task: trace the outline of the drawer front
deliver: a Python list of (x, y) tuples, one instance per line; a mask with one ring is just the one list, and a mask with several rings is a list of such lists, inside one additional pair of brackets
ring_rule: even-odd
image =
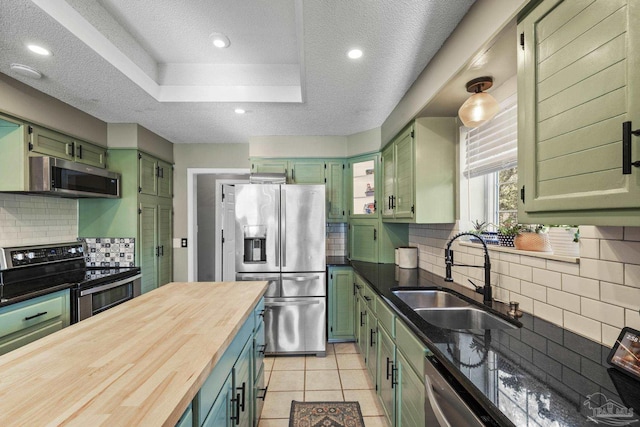
[(265, 338), (265, 331), (264, 324), (262, 321), (259, 325), (257, 330), (254, 335), (254, 371), (253, 371), (255, 375), (254, 379), (256, 378), (264, 362), (265, 352), (266, 347)]
[(399, 349), (404, 355), (409, 363), (415, 371), (421, 378), (424, 377), (424, 359), (427, 353), (427, 348), (401, 320), (396, 318), (396, 343)]
[(63, 315), (67, 302), (65, 298), (69, 299), (68, 291), (64, 291), (36, 298), (5, 307), (0, 310), (0, 338), (5, 337), (11, 334), (37, 326), (57, 318)]
[(391, 337), (396, 338), (395, 319), (395, 315), (386, 303), (382, 302), (382, 299), (377, 299), (376, 314), (378, 318), (379, 323), (382, 324)]

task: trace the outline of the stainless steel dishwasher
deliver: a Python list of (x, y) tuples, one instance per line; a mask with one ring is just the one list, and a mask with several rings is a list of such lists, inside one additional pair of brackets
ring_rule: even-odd
[(427, 356), (424, 361), (425, 373), (425, 385), (426, 391), (425, 406), (425, 426), (455, 427), (460, 426), (478, 426), (495, 425), (492, 419), (486, 414), (481, 415), (482, 419), (470, 408), (452, 386), (434, 365), (441, 366), (439, 362), (431, 356)]

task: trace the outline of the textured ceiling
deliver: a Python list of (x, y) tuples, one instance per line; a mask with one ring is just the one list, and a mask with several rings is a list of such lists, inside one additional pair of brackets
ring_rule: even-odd
[[(138, 123), (175, 143), (223, 143), (246, 142), (250, 136), (271, 135), (348, 135), (380, 126), (467, 11), (474, 0), (237, 0), (176, 2), (172, 0), (1, 0), (0, 6), (0, 71), (105, 121), (117, 123)], [(38, 81), (19, 76), (9, 69), (10, 63), (20, 63), (39, 69), (44, 77)], [(207, 39), (211, 32), (224, 32), (231, 40), (231, 47), (223, 50), (213, 48)], [(37, 57), (25, 49), (25, 44), (34, 42), (51, 49), (55, 55), (48, 58)], [(352, 46), (361, 48), (365, 55), (357, 61), (348, 60), (346, 53)], [(223, 99), (227, 102), (162, 102), (182, 97), (194, 100)], [(282, 102), (298, 90), (301, 102)], [(247, 109), (247, 115), (236, 115), (233, 110), (237, 107)], [(267, 100), (262, 102), (248, 102), (249, 98)]]

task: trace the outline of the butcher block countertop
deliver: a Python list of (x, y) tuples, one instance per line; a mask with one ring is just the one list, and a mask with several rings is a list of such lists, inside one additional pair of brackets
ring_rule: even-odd
[(200, 283), (171, 283), (0, 357), (0, 425), (40, 426), (51, 425), (90, 426), (173, 426), (177, 422), (266, 290), (267, 282), (226, 282)]

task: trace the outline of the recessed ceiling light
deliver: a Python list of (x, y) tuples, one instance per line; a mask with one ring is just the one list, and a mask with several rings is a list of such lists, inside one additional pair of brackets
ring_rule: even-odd
[(230, 42), (229, 38), (225, 35), (221, 33), (213, 33), (209, 36), (214, 46), (220, 48), (225, 48), (229, 47), (230, 43)]
[(362, 50), (358, 49), (351, 49), (347, 54), (349, 58), (354, 59), (358, 59), (358, 58), (362, 57), (363, 53)]
[(41, 46), (33, 44), (30, 44), (26, 47), (31, 51), (39, 55), (46, 56), (51, 56), (52, 52), (47, 49)]
[(244, 109), (240, 108), (236, 108), (234, 111), (236, 112), (234, 113), (241, 114), (245, 114), (246, 111)]
[(42, 76), (41, 72), (31, 67), (21, 64), (14, 63), (10, 65), (10, 69), (17, 74), (27, 77), (36, 79), (40, 79)]

